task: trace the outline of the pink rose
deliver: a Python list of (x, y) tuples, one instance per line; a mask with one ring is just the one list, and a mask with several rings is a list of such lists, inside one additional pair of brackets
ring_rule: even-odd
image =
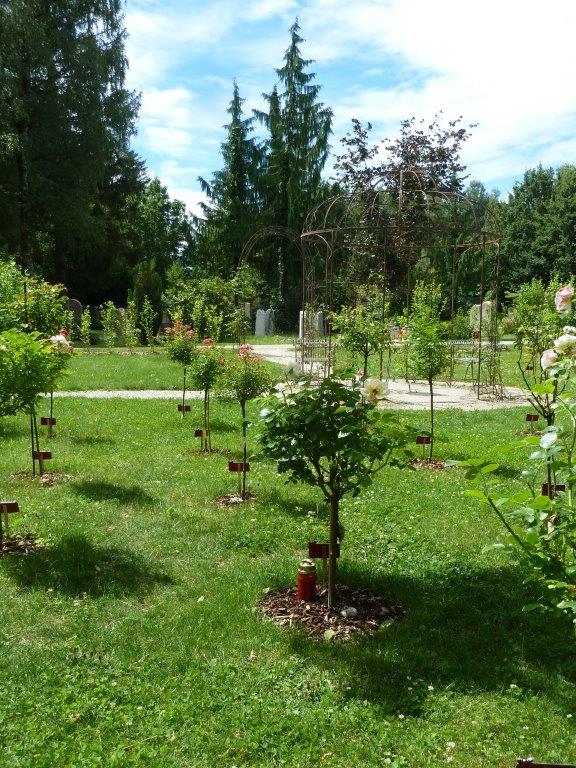
[(544, 351), (541, 357), (541, 367), (544, 371), (549, 367), (557, 362), (559, 358), (559, 354), (553, 349), (549, 349)]
[(566, 285), (558, 291), (555, 296), (555, 303), (556, 309), (560, 312), (571, 312), (572, 297), (574, 296), (574, 288), (570, 285)]

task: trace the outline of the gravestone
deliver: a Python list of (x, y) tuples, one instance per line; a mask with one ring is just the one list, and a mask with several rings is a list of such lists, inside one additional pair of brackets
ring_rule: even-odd
[(249, 302), (245, 302), (244, 305), (244, 313), (245, 317), (249, 320), (251, 320), (251, 303)]
[(324, 318), (324, 313), (321, 311), (315, 312), (305, 311), (300, 311), (299, 316), (299, 338), (304, 338), (304, 335), (316, 337), (325, 335)]
[(275, 327), (274, 318), (274, 311), (275, 310), (271, 309), (266, 310), (265, 335), (269, 336), (274, 334)]
[(73, 326), (70, 330), (74, 338), (78, 337), (80, 331), (82, 319), (83, 306), (77, 299), (68, 299), (65, 305), (65, 309), (71, 313), (72, 325)]
[(101, 329), (102, 327), (101, 313), (100, 308), (96, 305), (88, 307), (90, 313), (91, 319), (91, 327), (97, 329)]
[(259, 309), (256, 313), (255, 326), (255, 337), (262, 337), (266, 335), (266, 322), (267, 316), (264, 310)]

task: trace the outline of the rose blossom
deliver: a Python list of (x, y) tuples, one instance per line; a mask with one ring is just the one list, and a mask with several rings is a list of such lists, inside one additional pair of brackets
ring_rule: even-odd
[(373, 403), (385, 397), (389, 392), (387, 383), (377, 379), (368, 379), (365, 383), (364, 387), (361, 391), (363, 395), (369, 399)]
[(560, 312), (571, 312), (572, 297), (574, 296), (574, 288), (570, 285), (566, 285), (558, 291), (555, 296), (555, 303), (556, 309)]
[(573, 354), (576, 350), (576, 335), (568, 334), (564, 334), (554, 341), (554, 348), (559, 351), (563, 353)]
[(559, 354), (553, 349), (549, 349), (544, 351), (541, 357), (541, 368), (544, 370), (557, 362), (559, 358)]

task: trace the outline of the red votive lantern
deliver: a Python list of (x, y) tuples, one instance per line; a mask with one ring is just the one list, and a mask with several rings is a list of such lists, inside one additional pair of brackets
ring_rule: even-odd
[(308, 559), (305, 559), (300, 562), (297, 577), (297, 600), (308, 602), (313, 602), (316, 597), (316, 567), (314, 562)]

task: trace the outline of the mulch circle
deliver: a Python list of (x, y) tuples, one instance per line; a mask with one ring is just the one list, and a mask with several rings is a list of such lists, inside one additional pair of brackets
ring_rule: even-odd
[[(280, 626), (291, 627), (301, 627), (310, 638), (318, 640), (328, 639), (346, 640), (355, 635), (372, 633), (391, 620), (403, 618), (405, 611), (403, 607), (366, 589), (360, 589), (337, 583), (335, 605), (330, 611), (327, 607), (327, 590), (325, 586), (318, 587), (316, 601), (311, 603), (296, 600), (297, 587), (287, 587), (269, 591), (260, 602), (260, 609), (262, 616)], [(342, 616), (340, 612), (347, 608), (354, 608), (357, 612), (356, 617)]]
[(216, 502), (219, 507), (223, 507), (232, 506), (252, 501), (257, 497), (255, 495), (247, 491), (243, 497), (237, 493), (231, 493), (217, 499)]
[(48, 487), (53, 485), (57, 482), (65, 482), (71, 479), (73, 476), (60, 472), (45, 472), (41, 475), (39, 474), (33, 475), (31, 471), (23, 471), (10, 474), (11, 479), (27, 479), (39, 482), (44, 487)]
[(206, 457), (215, 456), (221, 456), (228, 457), (232, 455), (234, 451), (227, 449), (222, 449), (214, 448), (209, 451), (198, 449), (190, 449), (186, 454), (197, 456), (202, 456)]
[(35, 551), (43, 550), (46, 546), (41, 542), (37, 540), (30, 534), (25, 534), (27, 535), (11, 537), (4, 540), (2, 545), (0, 548), (0, 556), (16, 553), (26, 554)]
[(443, 470), (447, 468), (445, 462), (441, 461), (434, 460), (420, 459), (413, 459), (410, 463), (413, 468), (418, 469), (422, 469)]

